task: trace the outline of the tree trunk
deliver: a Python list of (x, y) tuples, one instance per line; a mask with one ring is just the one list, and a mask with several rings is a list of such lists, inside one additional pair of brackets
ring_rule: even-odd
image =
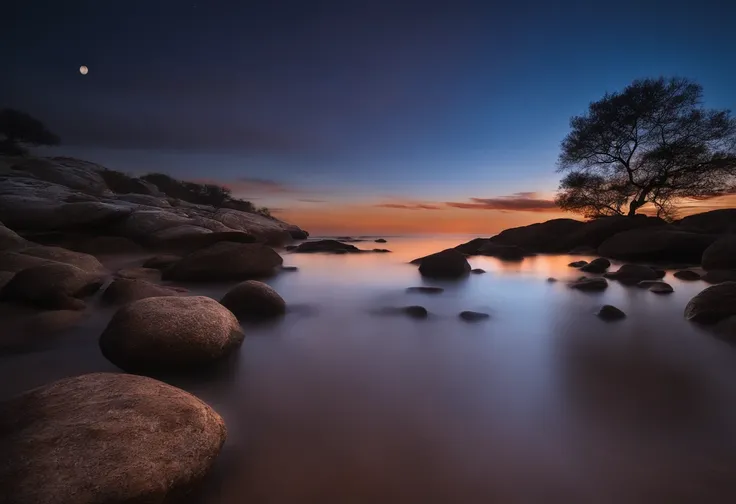
[(646, 197), (650, 190), (643, 190), (636, 199), (632, 200), (629, 205), (629, 211), (627, 215), (630, 217), (634, 217), (636, 215), (636, 211), (642, 206), (646, 203)]

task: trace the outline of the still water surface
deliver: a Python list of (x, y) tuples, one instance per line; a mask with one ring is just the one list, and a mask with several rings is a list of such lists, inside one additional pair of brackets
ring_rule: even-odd
[[(470, 258), (471, 265), (488, 271), (457, 282), (424, 281), (408, 260), (466, 241), (465, 237), (429, 238), (389, 238), (389, 244), (357, 243), (360, 248), (387, 247), (394, 253), (337, 256), (284, 254), (285, 264), (299, 267), (268, 281), (288, 302), (292, 310), (279, 322), (245, 327), (247, 336), (238, 356), (217, 375), (168, 380), (209, 402), (226, 420), (229, 437), (215, 470), (194, 503), (494, 503), (503, 504), (566, 503), (736, 503), (736, 348), (682, 319), (686, 301), (707, 285), (680, 281), (666, 275), (676, 292), (666, 297), (613, 282), (604, 293), (585, 293), (568, 289), (564, 282), (548, 283), (547, 278), (571, 279), (577, 275), (567, 264), (581, 256), (536, 256), (515, 264), (484, 257)], [(96, 308), (81, 327), (26, 353), (0, 356), (0, 398), (64, 377), (88, 372), (117, 370), (98, 353), (97, 338), (113, 312)], [(431, 312), (428, 320), (374, 314), (383, 307), (421, 304)], [(629, 314), (624, 321), (605, 323), (593, 315), (602, 304), (613, 304)], [(490, 313), (492, 319), (469, 325), (456, 317), (463, 309)], [(221, 297), (230, 285), (191, 285), (192, 293)], [(447, 289), (440, 295), (405, 293), (406, 286), (439, 285)], [(125, 264), (140, 264), (142, 258), (125, 258)]]

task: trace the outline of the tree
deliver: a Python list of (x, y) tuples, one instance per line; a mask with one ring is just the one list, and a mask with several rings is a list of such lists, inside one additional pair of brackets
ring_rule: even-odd
[(635, 80), (621, 92), (606, 94), (601, 100), (591, 103), (586, 114), (573, 117), (570, 122), (571, 131), (562, 142), (558, 163), (558, 172), (568, 172), (561, 182), (556, 200), (561, 209), (583, 213), (588, 217), (612, 215), (633, 215), (647, 203), (654, 205), (660, 217), (672, 217), (678, 200), (685, 198), (703, 199), (729, 193), (736, 187), (736, 121), (727, 110), (706, 109), (702, 105), (702, 86), (684, 78)]
[(15, 155), (23, 155), (28, 152), (24, 145), (58, 145), (60, 141), (59, 137), (48, 130), (42, 122), (25, 113), (12, 109), (7, 108), (0, 111), (0, 153)]

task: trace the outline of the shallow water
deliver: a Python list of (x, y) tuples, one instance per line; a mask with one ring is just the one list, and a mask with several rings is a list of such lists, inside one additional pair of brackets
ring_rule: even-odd
[[(613, 282), (603, 293), (584, 293), (567, 288), (564, 282), (547, 283), (547, 276), (570, 280), (580, 274), (566, 265), (581, 256), (536, 256), (515, 264), (484, 257), (470, 258), (471, 265), (488, 271), (457, 282), (425, 281), (408, 260), (466, 241), (465, 237), (441, 238), (389, 238), (389, 244), (356, 243), (360, 248), (387, 247), (393, 254), (340, 255), (284, 254), (285, 264), (300, 267), (268, 281), (290, 303), (290, 312), (279, 322), (245, 327), (247, 337), (237, 356), (216, 375), (168, 380), (204, 399), (225, 417), (229, 437), (216, 468), (194, 501), (205, 503), (561, 503), (736, 503), (736, 348), (682, 318), (687, 301), (707, 285), (665, 277), (676, 293), (663, 296)], [(59, 378), (88, 372), (117, 370), (98, 353), (97, 338), (113, 312), (94, 308), (82, 327), (25, 352), (0, 356), (0, 394), (2, 398)], [(431, 312), (427, 320), (375, 314), (380, 308), (420, 304)], [(628, 313), (622, 322), (605, 323), (593, 315), (601, 304), (613, 304)], [(457, 317), (463, 309), (489, 312), (491, 319), (468, 324)], [(229, 285), (193, 285), (192, 292), (220, 298)], [(440, 296), (405, 292), (406, 286), (439, 285), (447, 289)]]

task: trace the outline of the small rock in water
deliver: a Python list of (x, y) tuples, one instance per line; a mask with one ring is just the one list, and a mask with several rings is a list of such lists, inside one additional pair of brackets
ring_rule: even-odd
[(598, 258), (585, 265), (580, 269), (585, 272), (598, 274), (605, 273), (611, 264), (609, 260), (604, 258)]
[(373, 252), (378, 253), (390, 253), (391, 251), (387, 249), (373, 249)]
[(437, 294), (442, 293), (445, 289), (440, 287), (426, 286), (419, 286), (417, 287), (410, 287), (406, 289), (407, 292), (412, 293)]
[(413, 318), (428, 318), (428, 312), (425, 307), (414, 305), (412, 306), (407, 306), (401, 309), (406, 314)]
[(545, 280), (549, 283), (554, 283), (558, 281), (556, 278), (550, 277)]
[(464, 311), (459, 314), (460, 318), (466, 321), (470, 322), (474, 322), (490, 318), (490, 315), (486, 313), (471, 311)]
[(281, 271), (286, 271), (291, 272), (298, 271), (298, 267), (294, 266), (282, 266), (281, 269)]
[(587, 261), (581, 260), (579, 261), (575, 261), (568, 264), (569, 267), (580, 268), (585, 266), (589, 264)]
[(483, 269), (479, 268), (475, 268), (470, 271), (473, 274), (483, 274), (487, 272)]
[(594, 278), (582, 277), (577, 280), (569, 284), (570, 287), (576, 289), (584, 291), (600, 291), (604, 290), (608, 287), (608, 283), (604, 278), (596, 277)]
[(607, 321), (618, 320), (622, 319), (626, 317), (625, 313), (621, 310), (611, 305), (603, 305), (597, 313), (597, 316), (602, 319)]
[(375, 243), (385, 243), (388, 241), (382, 238), (380, 238), (375, 240), (374, 239)]
[(676, 278), (686, 281), (693, 281), (700, 280), (701, 276), (698, 272), (691, 270), (680, 270), (682, 271), (677, 271), (672, 275)]
[(664, 294), (673, 293), (674, 291), (671, 285), (665, 282), (656, 282), (649, 286), (649, 291), (658, 294)]
[(220, 302), (225, 307), (231, 311), (239, 318), (246, 318), (263, 319), (276, 317), (285, 313), (286, 309), (286, 304), (283, 298), (271, 287), (265, 283), (253, 280), (248, 280), (237, 285), (227, 292)]

